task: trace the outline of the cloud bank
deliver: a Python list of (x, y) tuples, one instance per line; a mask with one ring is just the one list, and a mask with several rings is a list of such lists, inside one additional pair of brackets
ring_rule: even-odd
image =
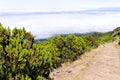
[(0, 15), (0, 21), (4, 26), (8, 27), (9, 26), (12, 30), (15, 27), (22, 28), (20, 27), (25, 27), (26, 29), (27, 30), (32, 32), (36, 37), (37, 38), (46, 38), (50, 37), (55, 34), (60, 34), (77, 33), (83, 33), (95, 31), (104, 32), (109, 31), (119, 26), (120, 24), (120, 9), (119, 7), (113, 8), (102, 8), (90, 10), (76, 11), (61, 11), (43, 12), (9, 12), (1, 12)]
[(108, 7), (106, 8), (102, 8), (87, 10), (82, 10), (68, 11), (60, 11), (62, 10), (54, 11), (32, 11), (34, 12), (29, 11), (25, 11), (11, 12), (7, 11), (9, 12), (2, 12), (1, 11), (0, 16), (23, 16), (36, 15), (48, 15), (61, 14), (86, 14), (95, 15), (96, 13), (96, 15), (110, 13), (120, 13), (120, 7)]

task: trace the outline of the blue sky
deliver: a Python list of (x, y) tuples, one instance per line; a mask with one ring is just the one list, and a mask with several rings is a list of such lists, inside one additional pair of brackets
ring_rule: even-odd
[(47, 38), (55, 34), (75, 33), (82, 33), (94, 31), (104, 32), (109, 31), (119, 26), (120, 26), (120, 0), (0, 0), (0, 21), (5, 27), (9, 27), (8, 26), (12, 29), (15, 27), (22, 28), (20, 27), (25, 27), (26, 29), (27, 30), (32, 32), (35, 37), (37, 34), (37, 38)]

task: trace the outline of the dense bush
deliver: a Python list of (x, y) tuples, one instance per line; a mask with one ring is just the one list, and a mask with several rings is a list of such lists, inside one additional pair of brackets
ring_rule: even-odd
[(99, 40), (97, 36), (89, 35), (85, 35), (84, 38), (87, 44), (88, 49), (95, 48), (99, 46), (99, 44), (98, 40)]
[(87, 47), (87, 43), (85, 42), (84, 38), (80, 36), (76, 36), (71, 34), (72, 35), (69, 35), (65, 37), (62, 35), (53, 37), (48, 40), (50, 42), (54, 44), (55, 44), (58, 49), (60, 53), (60, 56), (59, 57), (61, 58), (61, 62), (72, 61), (73, 61), (78, 58), (76, 57), (82, 54), (86, 51)]
[(52, 70), (52, 69), (57, 67), (60, 64), (59, 61), (60, 60), (58, 56), (59, 56), (59, 54), (58, 50), (55, 45), (51, 43), (33, 44), (34, 40), (34, 39), (30, 32), (26, 32), (24, 28), (22, 29), (16, 29), (16, 28), (11, 32), (9, 28), (7, 29), (6, 29), (1, 26), (0, 27), (0, 79), (5, 80), (21, 80), (19, 79), (26, 80), (34, 80), (42, 78), (40, 77), (42, 76), (46, 78), (49, 78), (49, 74)]
[(116, 39), (109, 34), (105, 34), (99, 38), (99, 42), (102, 43), (104, 43), (110, 41), (114, 41)]
[(58, 67), (63, 63), (67, 61), (73, 61), (75, 60), (81, 55), (87, 51), (91, 50), (90, 49), (98, 47), (99, 43), (105, 42), (113, 39), (114, 38), (109, 35), (98, 36), (98, 33), (96, 37), (96, 35), (88, 35), (80, 36), (72, 34), (66, 36), (62, 35), (60, 35), (50, 38), (49, 39), (45, 41), (39, 42), (34, 43), (34, 39), (33, 35), (29, 32), (25, 32), (27, 31), (23, 28), (24, 29), (19, 29), (15, 28), (12, 30), (4, 28), (1, 24), (0, 27), (0, 80), (43, 80), (50, 79), (49, 76), (50, 72), (54, 69)]

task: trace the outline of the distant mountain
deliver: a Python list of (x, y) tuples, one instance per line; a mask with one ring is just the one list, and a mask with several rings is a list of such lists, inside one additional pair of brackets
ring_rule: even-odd
[[(104, 34), (109, 34), (114, 37), (114, 36), (119, 35), (120, 35), (120, 27), (118, 27), (112, 31), (106, 32), (105, 33), (99, 32), (94, 32), (82, 33), (70, 33), (75, 35), (77, 36), (81, 36), (90, 35), (100, 36)], [(35, 42), (42, 41), (42, 42), (47, 40), (49, 38), (44, 38), (42, 39), (35, 39)], [(60, 35), (63, 35), (65, 37), (69, 35), (70, 34), (54, 34), (52, 37)]]
[[(100, 33), (100, 32), (89, 32), (89, 33), (70, 33), (76, 35), (76, 36), (85, 36), (85, 35), (99, 35), (103, 33)], [(41, 41), (43, 42), (43, 41), (46, 41), (48, 38), (39, 39), (39, 38), (38, 39), (35, 39), (35, 43)], [(55, 34), (51, 37), (58, 36), (58, 35), (63, 35), (65, 37), (68, 36), (69, 34)], [(50, 37), (49, 37), (50, 38)]]

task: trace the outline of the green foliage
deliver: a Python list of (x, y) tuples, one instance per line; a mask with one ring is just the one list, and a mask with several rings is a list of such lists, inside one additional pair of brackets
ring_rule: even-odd
[[(8, 27), (8, 29), (3, 28), (1, 24), (0, 29), (0, 79), (5, 80), (18, 80), (22, 79), (23, 80), (36, 80), (36, 79), (39, 75), (44, 76), (44, 74), (49, 74), (52, 69), (54, 68), (53, 65), (55, 63), (57, 63), (58, 59), (51, 55), (52, 51), (55, 56), (56, 56), (60, 55), (57, 53), (57, 49), (50, 49), (47, 46), (51, 47), (52, 46), (54, 48), (53, 45), (48, 45), (47, 44), (46, 48), (43, 48), (45, 50), (40, 50), (39, 46), (37, 49), (37, 46), (39, 45), (35, 44), (33, 46), (34, 38), (31, 34), (32, 33), (26, 32), (24, 28), (23, 29), (19, 29), (15, 28), (11, 31)], [(47, 48), (48, 49), (48, 52), (44, 52), (42, 51), (46, 51)], [(42, 69), (46, 67), (46, 70)], [(55, 60), (56, 62), (53, 61)], [(51, 63), (50, 61), (51, 59)]]
[(77, 58), (87, 51), (91, 50), (90, 49), (98, 47), (99, 44), (102, 43), (112, 40), (114, 40), (114, 38), (109, 35), (111, 34), (104, 34), (96, 33), (92, 35), (78, 36), (72, 34), (65, 36), (61, 35), (50, 38), (46, 41), (35, 43), (34, 44), (34, 39), (33, 35), (29, 32), (25, 32), (27, 31), (23, 28), (24, 29), (19, 29), (15, 28), (12, 30), (4, 28), (0, 23), (0, 79), (3, 80), (45, 80), (50, 79), (49, 76), (50, 72), (54, 69), (59, 67), (63, 62), (72, 61), (76, 60)]
[(36, 80), (46, 80), (44, 77), (40, 76), (38, 76)]
[[(85, 52), (86, 48), (86, 43), (83, 38), (79, 36), (80, 37), (76, 37), (75, 35), (68, 35), (65, 39), (66, 41), (65, 48), (63, 48), (63, 55), (62, 53), (63, 59), (69, 59), (67, 60), (72, 61), (78, 58), (77, 57), (77, 56), (83, 54)], [(68, 55), (69, 55), (69, 56), (68, 57)]]
[(98, 36), (94, 36), (96, 35), (92, 36), (94, 35), (88, 35), (84, 36), (84, 37), (87, 44), (88, 50), (92, 49), (90, 48), (94, 48), (98, 47), (99, 44), (97, 40), (98, 40)]
[(49, 39), (48, 41), (54, 44), (55, 44), (58, 49), (60, 53), (60, 56), (59, 57), (61, 58), (61, 62), (72, 61), (76, 60), (78, 56), (79, 56), (85, 52), (86, 50), (87, 52), (87, 44), (83, 37), (79, 36), (76, 36), (72, 34), (70, 35), (69, 35), (65, 37), (63, 35), (57, 36), (54, 37)]
[(60, 61), (58, 60), (60, 60), (58, 56), (59, 56), (59, 54), (58, 50), (55, 45), (51, 43), (46, 42), (44, 43), (33, 44), (33, 46), (31, 50), (30, 51), (29, 55), (28, 56), (29, 64), (28, 65), (30, 69), (31, 73), (30, 75), (32, 76), (33, 75), (37, 75), (35, 76), (41, 75), (47, 78), (49, 77), (49, 73), (55, 68), (59, 66), (57, 65), (61, 63), (59, 63)]
[(99, 42), (102, 43), (106, 42), (113, 41), (116, 39), (109, 34), (105, 34), (99, 38)]

